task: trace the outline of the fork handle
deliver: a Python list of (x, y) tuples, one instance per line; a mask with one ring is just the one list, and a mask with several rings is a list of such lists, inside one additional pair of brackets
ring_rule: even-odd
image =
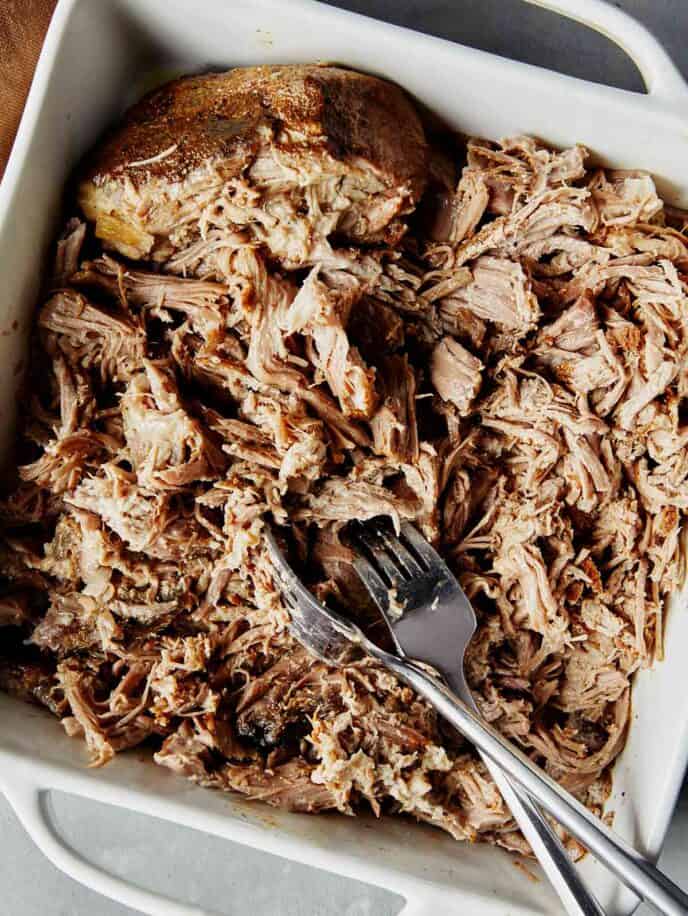
[(558, 837), (542, 812), (518, 783), (512, 781), (505, 771), (480, 750), (481, 756), (493, 779), (556, 892), (569, 916), (605, 916), (604, 910), (594, 896), (585, 885), (578, 870)]
[(501, 734), (472, 711), (441, 681), (413, 662), (388, 653), (366, 640), (366, 649), (398, 677), (431, 703), (438, 712), (499, 767), (514, 779), (558, 821), (612, 871), (619, 880), (667, 916), (688, 916), (688, 896), (665, 875), (631, 846), (615, 835), (586, 808), (538, 767), (522, 752), (503, 738)]
[[(583, 881), (580, 872), (566, 850), (563, 843), (544, 814), (518, 782), (513, 781), (489, 756), (479, 751), (481, 757), (542, 868), (557, 894), (568, 916), (605, 916), (604, 910)], [(479, 715), (479, 710), (465, 680), (463, 669), (446, 673), (445, 679), (448, 686), (466, 705), (470, 710)]]

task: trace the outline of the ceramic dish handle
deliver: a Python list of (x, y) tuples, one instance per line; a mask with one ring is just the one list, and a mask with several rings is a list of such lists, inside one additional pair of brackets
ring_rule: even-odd
[(65, 843), (55, 830), (45, 804), (45, 795), (49, 790), (30, 783), (13, 775), (11, 782), (3, 785), (4, 792), (12, 808), (38, 848), (57, 868), (79, 883), (132, 909), (154, 916), (218, 916), (210, 911), (191, 905), (182, 904), (161, 894), (146, 890), (113, 875), (89, 862)]
[(674, 108), (677, 102), (684, 111), (688, 111), (688, 86), (681, 73), (657, 38), (643, 24), (605, 0), (526, 0), (533, 5), (548, 9), (596, 30), (615, 43), (634, 61), (644, 80), (648, 94), (658, 101), (662, 101)]
[[(53, 865), (72, 879), (94, 891), (134, 910), (153, 916), (219, 916), (218, 912), (178, 902), (164, 895), (147, 890), (111, 874), (88, 861), (64, 841), (55, 830), (45, 801), (50, 789), (29, 782), (14, 775), (11, 781), (3, 781), (2, 790), (17, 817), (35, 844)], [(421, 898), (417, 894), (417, 888), (407, 894), (403, 888), (398, 891), (406, 897), (406, 903), (397, 916), (432, 916), (441, 911), (438, 900), (429, 892)]]

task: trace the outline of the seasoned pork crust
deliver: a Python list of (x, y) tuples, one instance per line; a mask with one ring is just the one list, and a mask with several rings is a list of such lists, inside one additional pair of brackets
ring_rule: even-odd
[(381, 636), (352, 563), (348, 524), (380, 515), (413, 521), (442, 552), (474, 604), (480, 625), (467, 654), (466, 675), (483, 715), (588, 806), (601, 813), (629, 720), (633, 673), (662, 659), (665, 600), (685, 581), (688, 501), (688, 249), (685, 235), (671, 226), (649, 174), (587, 170), (584, 148), (555, 151), (528, 137), (468, 141), (457, 187), (448, 151), (433, 152), (433, 173), (444, 175), (440, 209), (426, 238), (420, 222), (401, 223), (419, 199), (425, 180), (425, 143), (416, 115), (399, 89), (332, 67), (254, 68), (175, 82), (142, 101), (89, 160), (78, 194), (86, 221), (71, 219), (58, 242), (54, 270), (37, 315), (16, 486), (0, 502), (0, 687), (53, 711), (69, 734), (84, 742), (93, 766), (145, 741), (157, 762), (201, 784), (299, 811), (404, 813), (438, 826), (458, 839), (490, 841), (520, 852), (529, 851), (490, 776), (470, 746), (442, 726), (432, 708), (369, 658), (331, 669), (294, 641), (262, 538), (266, 521), (275, 525), (314, 594)]
[(183, 263), (184, 256), (205, 261), (209, 270), (221, 271), (222, 254), (245, 238), (254, 238), (267, 246), (273, 255), (290, 266), (321, 261), (329, 252), (328, 238), (332, 233), (355, 242), (396, 241), (403, 231), (402, 219), (418, 202), (426, 181), (426, 144), (418, 115), (401, 89), (381, 80), (339, 67), (312, 66), (259, 66), (179, 79), (151, 93), (129, 111), (124, 120), (86, 161), (79, 190), (79, 201), (88, 218), (96, 221), (96, 234), (109, 247), (127, 256)]

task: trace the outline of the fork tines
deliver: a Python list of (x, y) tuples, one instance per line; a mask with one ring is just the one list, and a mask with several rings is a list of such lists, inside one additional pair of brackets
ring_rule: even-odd
[(396, 591), (398, 598), (419, 600), (428, 580), (434, 580), (442, 570), (443, 564), (440, 558), (413, 526), (407, 523), (402, 524), (398, 536), (385, 519), (376, 519), (369, 523), (356, 525), (351, 533), (354, 544), (358, 551), (353, 563), (354, 568), (380, 609), (387, 611), (393, 598), (392, 592)]

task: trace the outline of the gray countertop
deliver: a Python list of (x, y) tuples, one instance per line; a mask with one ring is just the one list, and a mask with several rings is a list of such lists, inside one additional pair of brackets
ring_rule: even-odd
[[(194, 831), (96, 803), (54, 793), (52, 803), (55, 824), (67, 841), (91, 861), (145, 886), (222, 913), (269, 916), (391, 916), (401, 909), (402, 900), (384, 891), (311, 869)], [(640, 89), (643, 83), (633, 64), (614, 45), (596, 33), (524, 4), (521, 0), (337, 0), (337, 5), (511, 57), (629, 89)], [(124, 916), (132, 912), (79, 886), (54, 868), (31, 842), (4, 799), (0, 795), (0, 916)], [(649, 25), (688, 76), (688, 57), (683, 53), (688, 33), (688, 0), (624, 0), (615, 4)], [(661, 861), (662, 868), (688, 889), (688, 793), (684, 789)]]

